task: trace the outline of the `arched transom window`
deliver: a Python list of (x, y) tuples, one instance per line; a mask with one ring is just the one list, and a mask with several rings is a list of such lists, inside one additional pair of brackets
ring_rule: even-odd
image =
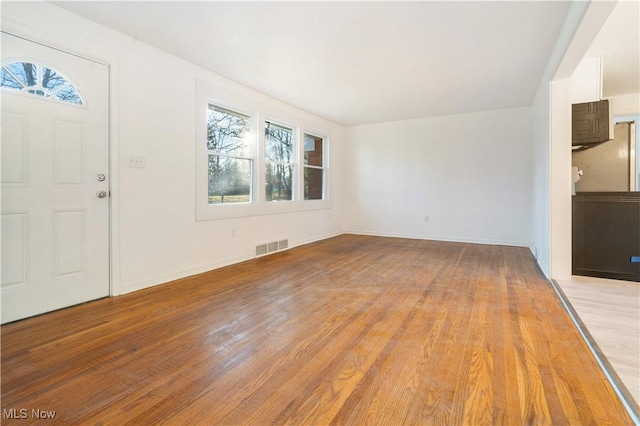
[(14, 62), (1, 67), (0, 87), (19, 91), (56, 100), (62, 102), (70, 103), (78, 105), (83, 105), (83, 101), (76, 87), (65, 77), (57, 71), (41, 64), (26, 62)]

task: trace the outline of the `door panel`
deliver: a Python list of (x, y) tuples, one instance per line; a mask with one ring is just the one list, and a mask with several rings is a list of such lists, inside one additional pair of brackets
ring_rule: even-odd
[(72, 82), (82, 98), (82, 105), (56, 100), (54, 96), (46, 97), (9, 88), (2, 88), (2, 268), (2, 323), (8, 322), (109, 295), (109, 198), (97, 198), (97, 191), (109, 191), (108, 180), (97, 181), (97, 174), (108, 175), (108, 67), (82, 58), (2, 33), (2, 67), (14, 62), (35, 63), (46, 65), (39, 72), (44, 75), (49, 70), (55, 70)]
[(2, 147), (1, 153), (3, 161), (2, 166), (1, 181), (3, 186), (27, 186), (28, 166), (27, 158), (28, 144), (25, 131), (26, 123), (26, 115), (8, 111), (3, 107), (2, 122), (2, 131), (1, 135)]
[(29, 280), (27, 275), (29, 267), (28, 232), (29, 217), (28, 212), (19, 212), (5, 213), (3, 212), (0, 226), (2, 231), (2, 288), (27, 284)]
[(55, 278), (61, 278), (67, 275), (86, 273), (86, 263), (85, 256), (87, 244), (86, 233), (86, 210), (64, 210), (60, 211), (54, 211), (54, 232)]
[(54, 183), (56, 186), (77, 185), (81, 185), (85, 184), (84, 167), (85, 163), (84, 154), (86, 141), (84, 135), (84, 127), (82, 123), (69, 122), (62, 120), (56, 120), (54, 124)]

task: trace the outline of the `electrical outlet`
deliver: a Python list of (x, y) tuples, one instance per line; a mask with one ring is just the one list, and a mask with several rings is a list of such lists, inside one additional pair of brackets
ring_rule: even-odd
[(132, 168), (145, 168), (146, 166), (146, 158), (142, 156), (133, 156), (133, 155), (128, 157), (128, 166)]

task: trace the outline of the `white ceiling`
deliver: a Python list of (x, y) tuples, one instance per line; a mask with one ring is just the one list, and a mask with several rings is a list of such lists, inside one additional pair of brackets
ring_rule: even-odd
[(547, 1), (523, 2), (270, 2), (101, 1), (80, 2), (53, 2), (60, 7), (109, 27), (305, 110), (343, 125), (354, 125), (525, 106), (530, 106), (570, 6), (569, 2)]
[(615, 7), (586, 54), (585, 57), (603, 57), (603, 98), (608, 98), (614, 96), (640, 92), (640, 1), (619, 1)]

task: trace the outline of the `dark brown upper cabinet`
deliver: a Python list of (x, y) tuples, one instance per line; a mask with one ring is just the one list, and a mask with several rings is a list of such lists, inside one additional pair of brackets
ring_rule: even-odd
[(609, 130), (609, 100), (602, 100), (597, 102), (590, 102), (575, 104), (572, 105), (572, 145), (585, 145), (604, 142), (610, 139)]

